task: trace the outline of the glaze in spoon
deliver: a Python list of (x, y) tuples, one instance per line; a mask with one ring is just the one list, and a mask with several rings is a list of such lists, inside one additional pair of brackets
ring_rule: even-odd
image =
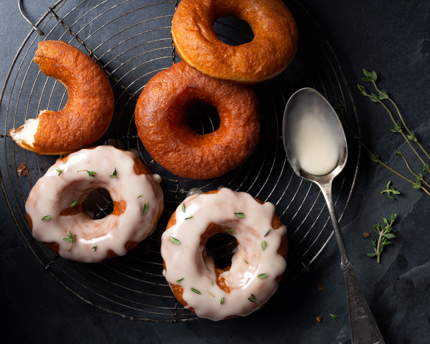
[(332, 198), (332, 181), (342, 171), (346, 164), (348, 153), (346, 138), (341, 124), (333, 108), (321, 94), (312, 88), (303, 88), (293, 94), (288, 101), (284, 112), (283, 123), (283, 140), (288, 160), (294, 171), (299, 177), (312, 182), (319, 186), (326, 201), (340, 254), (341, 262), (340, 266), (344, 274), (348, 304), (352, 344), (385, 344), (383, 339), (360, 288), (354, 272), (353, 265), (349, 259), (343, 240)]

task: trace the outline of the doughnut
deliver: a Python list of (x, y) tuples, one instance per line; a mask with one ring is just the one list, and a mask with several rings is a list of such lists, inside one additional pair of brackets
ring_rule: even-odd
[[(245, 162), (255, 149), (258, 143), (260, 129), (258, 104), (255, 92), (251, 86), (235, 84), (227, 81), (213, 79), (202, 74), (182, 61), (154, 76), (147, 84), (139, 97), (135, 111), (135, 120), (139, 137), (147, 150), (157, 162), (171, 172), (181, 177), (196, 179), (205, 179), (218, 177), (232, 170)], [(220, 119), (220, 126), (216, 131), (202, 135), (193, 131), (186, 122), (186, 111), (190, 106), (200, 101), (212, 105), (217, 108)]]
[(43, 41), (38, 43), (38, 48), (34, 60), (45, 75), (55, 78), (66, 87), (68, 94), (68, 100), (66, 106), (60, 111), (41, 110), (36, 119), (28, 119), (19, 129), (10, 129), (10, 134), (13, 139), (20, 147), (40, 154), (51, 155), (67, 154), (85, 147), (97, 141), (107, 130), (113, 115), (114, 103), (113, 92), (106, 74), (91, 58), (76, 48), (62, 41)]
[[(223, 188), (219, 191), (212, 191), (204, 194), (190, 196), (179, 206), (171, 217), (162, 236), (161, 251), (164, 263), (163, 273), (175, 296), (184, 306), (201, 317), (216, 321), (236, 316), (245, 316), (262, 307), (276, 291), (281, 277), (286, 267), (286, 257), (288, 248), (286, 234), (286, 228), (275, 213), (275, 206), (270, 203), (264, 203), (243, 192), (235, 192), (227, 188)], [(231, 266), (224, 269), (215, 266), (213, 259), (207, 255), (205, 248), (207, 240), (216, 233), (225, 233), (234, 236), (237, 242), (237, 249), (232, 259)]]
[[(251, 0), (247, 1), (239, 0), (182, 0), (173, 16), (171, 33), (177, 52), (184, 61), (201, 72), (214, 78), (225, 79), (241, 83), (258, 83), (274, 77), (283, 71), (291, 61), (295, 55), (298, 43), (298, 29), (291, 13), (281, 0)], [(227, 16), (235, 16), (248, 23), (253, 31), (254, 38), (251, 42), (236, 46), (232, 46), (222, 42), (217, 36), (213, 27), (214, 22), (218, 19)]]
[[(100, 146), (93, 149), (84, 149), (64, 157), (51, 166), (43, 177), (39, 179), (29, 194), (25, 207), (29, 226), (35, 239), (45, 243), (47, 247), (67, 259), (89, 263), (99, 262), (105, 259), (123, 255), (134, 247), (153, 232), (163, 209), (163, 194), (158, 182), (162, 179), (157, 175), (152, 175), (149, 171), (133, 153), (120, 150), (110, 146)], [(113, 212), (103, 219), (93, 220), (86, 214), (84, 202), (89, 193), (96, 188), (103, 188), (109, 192), (113, 202)]]

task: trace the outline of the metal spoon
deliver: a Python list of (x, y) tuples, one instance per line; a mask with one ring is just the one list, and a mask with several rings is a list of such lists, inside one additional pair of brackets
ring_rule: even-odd
[[(283, 120), (283, 140), (288, 160), (294, 171), (299, 177), (317, 184), (321, 189), (327, 204), (336, 240), (340, 253), (341, 262), (340, 266), (344, 273), (350, 322), (352, 344), (385, 344), (385, 343), (360, 288), (354, 272), (353, 265), (349, 259), (346, 251), (332, 199), (332, 181), (343, 169), (346, 164), (348, 152), (346, 138), (341, 124), (333, 108), (321, 94), (312, 88), (303, 88), (292, 95), (285, 108)], [(338, 154), (337, 165), (325, 175), (314, 175), (302, 169), (300, 159), (304, 160), (301, 154), (303, 141), (297, 139), (295, 130), (304, 116), (316, 116), (330, 136), (335, 141)]]

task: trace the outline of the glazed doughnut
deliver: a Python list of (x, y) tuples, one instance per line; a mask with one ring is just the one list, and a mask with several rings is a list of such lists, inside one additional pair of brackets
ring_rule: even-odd
[[(218, 177), (239, 166), (252, 154), (258, 143), (260, 129), (258, 104), (255, 92), (251, 86), (240, 85), (225, 81), (213, 79), (202, 74), (185, 63), (180, 62), (154, 76), (145, 87), (138, 100), (135, 112), (135, 119), (139, 137), (148, 151), (157, 162), (171, 172), (182, 177), (197, 179), (205, 179)], [(186, 121), (186, 110), (193, 104), (200, 101), (212, 105), (217, 108), (220, 119), (220, 126), (216, 131), (202, 135), (196, 133), (188, 125)]]
[[(45, 243), (47, 247), (65, 258), (82, 262), (99, 262), (105, 259), (123, 255), (153, 232), (163, 209), (163, 194), (158, 182), (161, 177), (152, 174), (133, 153), (120, 150), (110, 146), (100, 146), (93, 149), (84, 149), (58, 160), (35, 185), (29, 194), (26, 204), (27, 219), (34, 238)], [(112, 213), (103, 219), (91, 220), (85, 211), (84, 201), (90, 192), (98, 188), (105, 188), (112, 198), (114, 209)]]
[[(286, 236), (286, 228), (275, 214), (274, 204), (261, 202), (246, 193), (233, 191), (224, 187), (220, 191), (215, 191), (187, 198), (176, 210), (169, 221), (166, 230), (162, 236), (161, 252), (164, 262), (164, 275), (177, 299), (187, 308), (201, 317), (217, 321), (235, 316), (245, 316), (262, 307), (277, 290), (279, 281), (286, 267), (286, 257), (288, 248)], [(216, 233), (228, 233), (237, 239), (237, 249), (233, 257), (231, 266), (224, 269), (215, 266), (213, 259), (206, 254), (205, 249), (207, 240)]]
[[(172, 36), (178, 53), (184, 61), (201, 72), (212, 77), (243, 83), (257, 83), (274, 77), (285, 69), (295, 55), (298, 43), (298, 30), (292, 14), (281, 0), (251, 0), (247, 1), (239, 0), (181, 0), (172, 22)], [(214, 22), (218, 19), (227, 16), (236, 16), (249, 24), (254, 34), (254, 38), (251, 42), (237, 46), (232, 46), (222, 42), (217, 36), (213, 27)]]
[(92, 59), (76, 48), (62, 41), (41, 41), (38, 46), (34, 60), (39, 66), (42, 72), (48, 76), (55, 78), (65, 86), (68, 92), (68, 100), (66, 106), (60, 111), (41, 110), (37, 118), (27, 120), (19, 129), (10, 129), (10, 134), (14, 141), (22, 148), (41, 154), (48, 154), (55, 155), (66, 154), (83, 148), (98, 140), (107, 130), (113, 114), (114, 104), (114, 98), (112, 89), (105, 73)]

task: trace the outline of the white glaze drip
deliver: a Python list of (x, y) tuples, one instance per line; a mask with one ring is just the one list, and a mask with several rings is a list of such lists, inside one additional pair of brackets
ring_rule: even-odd
[[(198, 316), (215, 320), (221, 320), (232, 315), (247, 315), (264, 305), (277, 289), (279, 284), (274, 280), (285, 271), (286, 265), (285, 259), (277, 253), (282, 238), (286, 233), (286, 227), (282, 226), (278, 229), (272, 230), (268, 236), (264, 237), (271, 225), (275, 209), (272, 203), (258, 204), (250, 194), (239, 192), (235, 192), (227, 188), (223, 188), (216, 194), (204, 194), (188, 198), (184, 201), (186, 209), (185, 214), (182, 209), (182, 204), (176, 209), (176, 224), (163, 233), (162, 240), (161, 253), (166, 265), (165, 277), (169, 283), (180, 285), (184, 290), (183, 297), (189, 307), (193, 308)], [(232, 234), (239, 242), (237, 250), (232, 259), (231, 269), (221, 275), (231, 289), (230, 293), (226, 293), (217, 286), (213, 259), (208, 257), (204, 260), (201, 253), (205, 248), (200, 246), (201, 237), (211, 222), (234, 229)], [(255, 295), (260, 304), (248, 301), (251, 294)], [(171, 236), (177, 239), (182, 243), (176, 245), (170, 241)], [(237, 217), (233, 213), (244, 213), (246, 218), (242, 219)], [(261, 244), (262, 240), (266, 241), (266, 248), (263, 252)], [(258, 274), (269, 274), (265, 279), (258, 278)], [(201, 291), (201, 295), (194, 293), (191, 288)], [(219, 304), (223, 297), (225, 303)], [(192, 215), (192, 219), (184, 220)], [(183, 277), (183, 281), (175, 282)]]
[[(59, 244), (59, 254), (65, 258), (85, 262), (97, 262), (103, 260), (110, 249), (120, 256), (126, 253), (124, 246), (128, 241), (139, 242), (149, 236), (153, 231), (163, 208), (163, 193), (158, 183), (154, 181), (152, 175), (136, 175), (134, 171), (134, 155), (107, 145), (90, 150), (85, 149), (69, 155), (65, 164), (59, 159), (36, 184), (30, 193), (26, 203), (26, 212), (31, 217), (33, 225), (32, 233), (35, 239), (44, 242), (55, 242)], [(126, 201), (127, 205), (125, 211), (121, 216), (111, 215), (99, 220), (91, 220), (85, 212), (74, 215), (60, 216), (61, 211), (68, 209), (71, 203), (78, 199), (81, 204), (88, 194), (96, 188), (103, 188), (107, 190), (114, 202)], [(71, 249), (66, 250), (71, 244), (63, 240), (68, 234), (70, 230), (77, 238)], [(141, 215), (146, 200), (149, 205), (147, 215)], [(82, 170), (96, 171), (96, 176), (91, 178), (86, 171), (78, 172)], [(116, 167), (118, 178), (110, 178)], [(47, 215), (51, 216), (51, 221), (43, 221), (42, 218)], [(63, 170), (59, 176), (57, 169)], [(97, 250), (92, 249), (97, 244)], [(144, 195), (138, 198), (140, 194)]]

